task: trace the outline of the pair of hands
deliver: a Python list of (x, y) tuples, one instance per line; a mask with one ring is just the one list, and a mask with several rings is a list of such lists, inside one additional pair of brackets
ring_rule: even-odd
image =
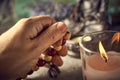
[[(55, 21), (52, 17), (48, 16), (35, 16), (37, 17), (26, 18), (22, 19), (19, 21), (12, 27), (7, 31), (0, 36), (0, 78), (5, 80), (6, 79), (14, 78), (15, 79), (19, 76), (20, 76), (27, 73), (31, 68), (35, 66), (37, 62), (40, 57), (41, 53), (44, 53), (50, 46), (50, 45), (54, 44), (64, 36), (66, 32), (67, 28), (65, 24), (61, 22), (55, 22)], [(58, 65), (62, 65), (62, 61), (60, 58), (60, 56), (57, 56), (53, 62)], [(57, 63), (57, 61), (59, 57), (59, 61)], [(63, 53), (66, 54), (68, 54), (67, 53)], [(64, 52), (64, 50), (62, 51)]]

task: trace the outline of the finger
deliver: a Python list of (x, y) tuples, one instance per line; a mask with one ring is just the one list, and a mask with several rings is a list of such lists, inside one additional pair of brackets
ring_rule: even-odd
[(50, 26), (54, 23), (56, 22), (54, 18), (50, 16), (45, 16), (47, 15), (43, 16), (35, 16), (30, 18), (31, 21), (34, 22), (38, 22), (38, 24), (41, 24), (43, 26)]
[(59, 58), (61, 57), (57, 55), (53, 57), (52, 62), (54, 64), (57, 66), (62, 66), (63, 64), (63, 62), (61, 58)]
[(43, 52), (51, 45), (57, 41), (65, 35), (67, 28), (65, 24), (61, 22), (59, 22), (54, 24), (48, 28), (43, 32), (42, 31), (41, 35), (34, 40), (35, 44), (38, 46), (36, 50), (37, 51), (42, 53)]
[(27, 33), (25, 34), (26, 36), (24, 37), (28, 38), (33, 39), (39, 35), (41, 31), (42, 31), (50, 26), (55, 23), (55, 19), (49, 16), (37, 16), (33, 17), (20, 20), (19, 24), (21, 21), (21, 24), (24, 24), (23, 28), (22, 26), (22, 30), (23, 32), (21, 33)]
[(57, 53), (61, 56), (66, 56), (67, 54), (67, 47), (64, 45), (63, 44), (62, 49)]

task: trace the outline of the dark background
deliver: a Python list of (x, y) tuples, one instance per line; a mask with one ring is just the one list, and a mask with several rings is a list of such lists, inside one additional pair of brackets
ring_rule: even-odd
[[(70, 14), (72, 14), (74, 7), (76, 4), (77, 0), (0, 0), (0, 33), (4, 32), (5, 31), (15, 24), (19, 19), (32, 16), (37, 15), (44, 15), (49, 14), (54, 17), (56, 18), (56, 20), (60, 21), (64, 20), (64, 19), (69, 17)], [(110, 0), (109, 5), (108, 13), (110, 14), (110, 18), (112, 22), (112, 26), (110, 27), (109, 28), (109, 29), (116, 30), (120, 31), (120, 19), (119, 21), (120, 17), (120, 0)], [(55, 7), (54, 9), (52, 8)], [(58, 17), (55, 17), (56, 16)]]

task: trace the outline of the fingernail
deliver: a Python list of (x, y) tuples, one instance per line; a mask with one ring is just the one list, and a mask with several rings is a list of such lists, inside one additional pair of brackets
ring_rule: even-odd
[(65, 24), (62, 22), (58, 22), (57, 27), (57, 29), (61, 31), (62, 33), (66, 32), (66, 28), (67, 28)]

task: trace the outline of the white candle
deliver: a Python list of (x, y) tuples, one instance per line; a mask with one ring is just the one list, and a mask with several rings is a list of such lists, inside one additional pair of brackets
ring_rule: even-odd
[(104, 60), (104, 59), (101, 58), (100, 54), (96, 54), (88, 57), (88, 60), (87, 58), (85, 69), (83, 66), (83, 73), (86, 77), (87, 80), (120, 80), (120, 52), (119, 54), (115, 52), (109, 52), (108, 54), (108, 58), (109, 58), (107, 62), (107, 64)]

